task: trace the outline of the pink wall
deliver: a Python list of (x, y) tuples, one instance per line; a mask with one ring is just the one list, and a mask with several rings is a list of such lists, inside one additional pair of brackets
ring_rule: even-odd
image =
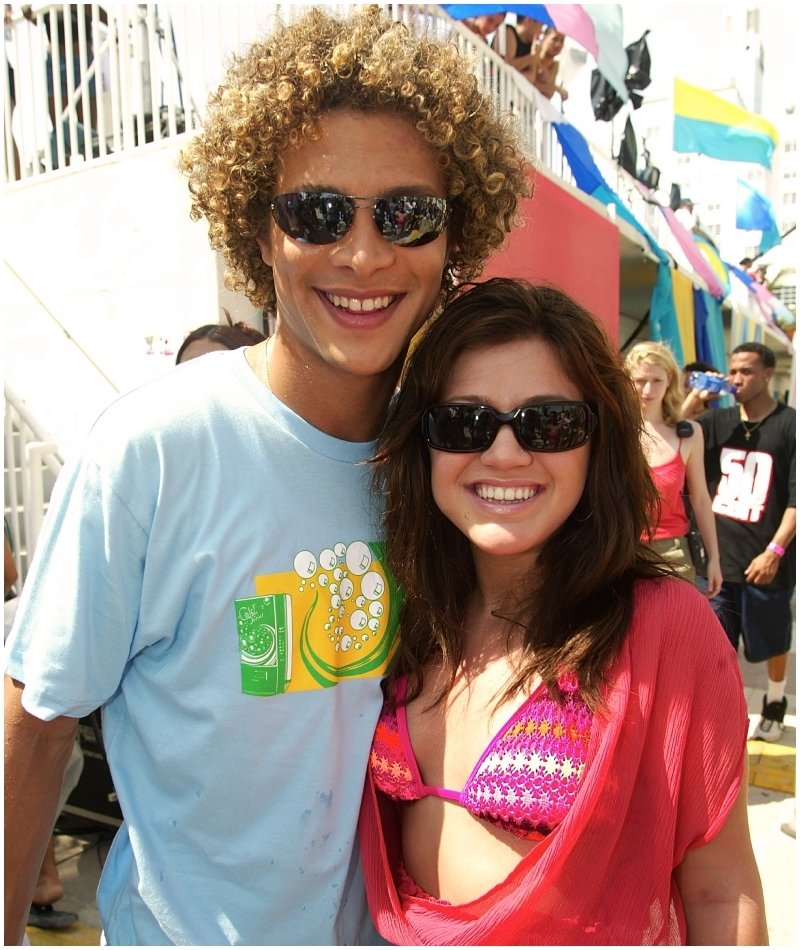
[(514, 230), (503, 249), (492, 256), (481, 279), (500, 276), (525, 278), (533, 283), (545, 283), (567, 292), (601, 320), (613, 341), (617, 342), (619, 331), (620, 254), (619, 232), (616, 226), (544, 175), (535, 177), (534, 195), (523, 204), (524, 225)]

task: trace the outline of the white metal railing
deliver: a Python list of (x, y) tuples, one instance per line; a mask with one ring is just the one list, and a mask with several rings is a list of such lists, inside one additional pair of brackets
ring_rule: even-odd
[(8, 526), (21, 586), (27, 574), (48, 504), (53, 483), (62, 469), (63, 461), (56, 444), (51, 441), (25, 404), (6, 382), (4, 388), (5, 405), (4, 418), (4, 516)]
[[(7, 25), (3, 79), (5, 122), (4, 166), (6, 183), (35, 177), (143, 147), (200, 127), (209, 91), (221, 82), (231, 56), (268, 31), (276, 17), (289, 22), (308, 8), (300, 4), (167, 4), (33, 4), (27, 16), (15, 11)], [(471, 59), (482, 87), (492, 95), (498, 109), (515, 115), (532, 159), (569, 183), (575, 183), (550, 123), (540, 114), (532, 84), (464, 25), (451, 19), (437, 5), (383, 4), (385, 15), (404, 22), (412, 32), (454, 37), (462, 53)], [(637, 192), (629, 196), (651, 227), (660, 226)], [(326, 4), (344, 13), (351, 4)]]
[[(290, 21), (307, 7), (297, 4), (117, 4), (106, 6), (95, 4), (37, 4), (15, 11), (7, 18), (4, 45), (6, 65), (2, 80), (5, 122), (3, 159), (6, 183), (24, 180), (135, 149), (200, 127), (209, 90), (220, 83), (231, 56), (268, 30), (275, 17)], [(384, 4), (386, 14), (406, 23), (412, 31), (455, 36), (462, 51), (473, 57), (476, 72), (485, 88), (493, 93), (499, 108), (516, 112), (533, 155), (540, 161), (545, 160), (543, 123), (535, 107), (529, 83), (465, 27), (432, 5)], [(345, 11), (350, 4), (327, 4)]]
[[(44, 175), (141, 148), (200, 127), (208, 93), (222, 80), (231, 56), (268, 31), (276, 18), (289, 22), (307, 9), (307, 5), (286, 3), (260, 4), (45, 4), (33, 4), (28, 13), (14, 12), (6, 26), (6, 66), (2, 78), (5, 116), (4, 169), (7, 183)], [(454, 37), (462, 53), (471, 58), (482, 87), (492, 94), (498, 109), (515, 115), (531, 156), (538, 165), (571, 184), (575, 182), (550, 123), (538, 108), (533, 86), (464, 25), (451, 19), (435, 4), (383, 4), (385, 14), (404, 23), (414, 32)], [(637, 187), (610, 157), (591, 149), (608, 183), (661, 246), (683, 259), (661, 213), (646, 201)], [(325, 5), (343, 12), (352, 5), (345, 3)]]

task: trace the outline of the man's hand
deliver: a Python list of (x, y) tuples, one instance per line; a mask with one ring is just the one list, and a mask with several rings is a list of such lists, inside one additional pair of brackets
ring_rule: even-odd
[(705, 390), (692, 389), (686, 396), (682, 404), (682, 413), (685, 419), (693, 419), (705, 411), (705, 405), (706, 401), (712, 398), (712, 394)]
[(766, 550), (754, 558), (744, 572), (745, 580), (749, 583), (759, 585), (764, 585), (772, 582), (776, 575), (780, 564), (780, 558), (774, 551)]

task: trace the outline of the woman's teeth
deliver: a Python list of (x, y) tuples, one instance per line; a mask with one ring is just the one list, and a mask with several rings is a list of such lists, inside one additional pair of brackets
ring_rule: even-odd
[(396, 296), (384, 296), (371, 299), (365, 299), (349, 298), (333, 294), (325, 293), (326, 298), (335, 306), (355, 312), (372, 312), (387, 308), (394, 300)]
[(502, 487), (482, 485), (476, 485), (475, 490), (479, 497), (485, 500), (504, 501), (515, 501), (526, 500), (532, 497), (536, 494), (538, 489), (530, 487)]

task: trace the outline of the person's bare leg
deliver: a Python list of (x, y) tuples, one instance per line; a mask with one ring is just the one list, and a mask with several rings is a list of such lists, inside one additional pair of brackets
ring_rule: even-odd
[(767, 669), (769, 679), (776, 683), (780, 683), (785, 679), (788, 665), (789, 654), (786, 653), (767, 660)]
[(62, 899), (64, 893), (55, 859), (54, 836), (51, 836), (47, 846), (38, 877), (32, 900), (32, 904), (43, 905), (49, 905)]

